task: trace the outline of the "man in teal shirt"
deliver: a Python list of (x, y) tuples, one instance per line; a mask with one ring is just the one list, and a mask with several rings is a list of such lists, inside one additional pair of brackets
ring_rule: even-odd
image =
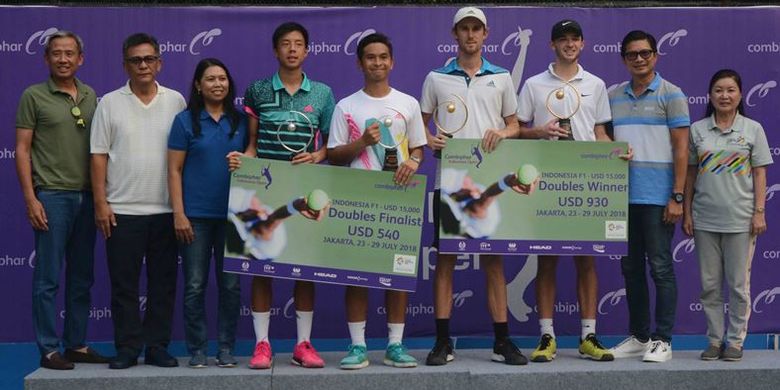
[[(244, 103), (249, 119), (248, 123), (249, 143), (245, 155), (290, 161), (294, 164), (307, 163), (318, 163), (325, 160), (327, 151), (325, 147), (335, 102), (331, 89), (327, 85), (309, 79), (301, 69), (308, 52), (308, 31), (301, 25), (292, 21), (279, 25), (273, 35), (274, 52), (279, 64), (278, 71), (270, 77), (253, 82), (246, 91)], [(314, 298), (314, 283), (306, 281), (296, 281), (294, 292), (298, 338), (293, 353), (293, 364), (313, 368), (321, 367), (325, 364), (310, 343)], [(252, 314), (257, 344), (249, 364), (250, 368), (265, 369), (271, 366), (272, 356), (268, 335), (272, 290), (272, 278), (255, 276), (252, 285)], [(294, 128), (287, 127), (292, 123)]]

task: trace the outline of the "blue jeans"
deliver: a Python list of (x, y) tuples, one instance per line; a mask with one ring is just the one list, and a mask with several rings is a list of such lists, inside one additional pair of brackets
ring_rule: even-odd
[(56, 299), (63, 263), (65, 259), (65, 305), (64, 328), (62, 335), (63, 346), (68, 350), (85, 346), (86, 331), (91, 301), (90, 290), (93, 284), (94, 249), (96, 234), (92, 193), (84, 191), (40, 190), (35, 194), (43, 206), (48, 220), (48, 231), (34, 230), (35, 246), (35, 263), (32, 292), (33, 326), (37, 344), (42, 356), (59, 349), (59, 340), (56, 330), (56, 321), (59, 314), (57, 310)]
[(225, 219), (201, 218), (189, 218), (196, 238), (189, 244), (179, 243), (184, 275), (184, 316), (186, 344), (190, 353), (202, 352), (206, 354), (207, 344), (207, 334), (205, 300), (205, 292), (208, 284), (210, 261), (213, 255), (218, 294), (217, 335), (219, 349), (233, 352), (237, 322), (240, 311), (240, 286), (239, 275), (231, 273), (223, 272), (223, 265), (225, 242)]
[[(664, 206), (629, 204), (629, 243), (628, 256), (622, 258), (621, 265), (626, 287), (626, 294), (629, 311), (629, 333), (641, 340), (653, 339), (670, 342), (676, 314), (677, 290), (671, 247), (675, 224), (667, 224), (663, 222)], [(656, 328), (654, 333), (650, 334), (650, 304), (646, 270), (646, 263), (650, 264), (650, 273), (655, 285), (656, 295), (655, 319)]]

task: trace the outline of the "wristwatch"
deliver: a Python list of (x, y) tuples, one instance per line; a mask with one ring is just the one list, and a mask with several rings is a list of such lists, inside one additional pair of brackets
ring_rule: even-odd
[(683, 203), (684, 199), (684, 194), (680, 192), (676, 192), (671, 195), (671, 199), (675, 201), (675, 202), (679, 204)]
[(765, 212), (765, 207), (755, 207), (754, 213), (756, 213), (761, 214)]
[(409, 159), (419, 164), (421, 164), (421, 160), (422, 161), (419, 157), (412, 155), (411, 156), (410, 154)]

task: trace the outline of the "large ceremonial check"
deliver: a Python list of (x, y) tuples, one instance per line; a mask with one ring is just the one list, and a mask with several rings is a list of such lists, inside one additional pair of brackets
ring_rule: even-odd
[(426, 183), (424, 176), (415, 175), (407, 186), (399, 186), (393, 183), (393, 173), (309, 164), (293, 165), (287, 161), (247, 158), (241, 158), (241, 168), (232, 173), (227, 221), (224, 271), (281, 278), (409, 291), (415, 291), (416, 285)]
[(626, 143), (555, 141), (503, 140), (494, 152), (486, 153), (481, 149), (479, 140), (451, 139), (442, 153), (440, 219), (440, 253), (451, 253), (594, 255), (598, 256), (625, 255), (627, 251), (628, 162), (619, 158), (627, 149)]

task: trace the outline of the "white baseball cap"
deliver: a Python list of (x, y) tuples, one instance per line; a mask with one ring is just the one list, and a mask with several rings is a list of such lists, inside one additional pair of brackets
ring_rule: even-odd
[(487, 22), (486, 17), (482, 10), (478, 8), (469, 6), (470, 7), (464, 7), (459, 9), (455, 15), (453, 19), (453, 28), (459, 22), (464, 19), (470, 17), (476, 18), (478, 20), (487, 28)]

